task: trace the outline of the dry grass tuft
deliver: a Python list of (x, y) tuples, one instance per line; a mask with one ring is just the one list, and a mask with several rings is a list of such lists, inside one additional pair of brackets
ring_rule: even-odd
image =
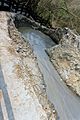
[(18, 78), (23, 78), (23, 72), (21, 66), (18, 64), (17, 63), (14, 67), (15, 69), (14, 70)]
[(16, 55), (15, 49), (11, 46), (10, 46), (8, 47), (7, 48), (8, 52), (13, 55)]

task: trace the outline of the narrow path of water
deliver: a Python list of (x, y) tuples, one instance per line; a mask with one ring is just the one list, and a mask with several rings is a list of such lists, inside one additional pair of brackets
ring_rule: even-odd
[(36, 55), (38, 62), (39, 67), (44, 77), (45, 83), (47, 87), (47, 94), (49, 98), (49, 100), (54, 104), (56, 111), (57, 109), (58, 115), (58, 119), (61, 120), (80, 120), (80, 98), (76, 95), (70, 91), (63, 81), (62, 82), (60, 77), (53, 66), (52, 65), (45, 51), (45, 49), (54, 45), (56, 44), (51, 40), (51, 39), (40, 32), (38, 31), (33, 30), (27, 27), (22, 27), (24, 28), (19, 28), (19, 30), (22, 34), (22, 36), (23, 36), (25, 40), (29, 40), (29, 41), (31, 45), (33, 50), (34, 50), (34, 54)]

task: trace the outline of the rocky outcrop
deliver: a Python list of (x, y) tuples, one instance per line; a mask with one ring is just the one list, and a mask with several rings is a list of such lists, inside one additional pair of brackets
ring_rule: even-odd
[(59, 45), (48, 50), (48, 53), (50, 57), (51, 61), (60, 75), (61, 77), (66, 83), (69, 87), (79, 95), (80, 95), (80, 36), (75, 34), (75, 33), (68, 29), (66, 29), (65, 34), (63, 37), (63, 38)]
[(21, 27), (21, 26), (25, 27), (29, 25), (31, 26), (29, 27), (32, 27), (34, 29), (39, 30), (50, 37), (54, 42), (58, 44), (62, 38), (63, 34), (63, 30), (60, 28), (49, 28), (45, 26), (41, 25), (42, 24), (35, 21), (35, 20), (31, 18), (31, 19), (21, 15), (17, 14), (15, 18), (15, 24), (17, 28), (18, 26)]

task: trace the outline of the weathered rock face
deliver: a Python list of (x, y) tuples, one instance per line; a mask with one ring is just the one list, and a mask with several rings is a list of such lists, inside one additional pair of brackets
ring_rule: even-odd
[(73, 89), (79, 96), (80, 94), (80, 36), (76, 35), (70, 30), (69, 29), (66, 35), (65, 34), (61, 42), (58, 46), (54, 47), (49, 50), (48, 49), (48, 53), (50, 56), (51, 60), (53, 64), (56, 68), (58, 72), (61, 76), (62, 78), (71, 89)]

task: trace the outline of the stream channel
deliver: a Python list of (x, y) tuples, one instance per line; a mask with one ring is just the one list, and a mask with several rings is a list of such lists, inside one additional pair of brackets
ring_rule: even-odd
[(58, 114), (58, 120), (80, 120), (80, 97), (79, 97), (70, 90), (61, 79), (59, 75), (50, 61), (49, 57), (48, 56), (45, 51), (45, 49), (49, 48), (56, 45), (49, 37), (40, 32), (36, 30), (32, 29), (28, 26), (29, 27), (19, 27), (18, 30), (22, 33), (22, 37), (27, 41), (28, 40), (33, 50), (36, 57), (37, 57), (37, 61), (42, 74), (43, 74), (44, 80), (46, 85), (46, 89), (47, 95), (49, 99), (53, 104)]

